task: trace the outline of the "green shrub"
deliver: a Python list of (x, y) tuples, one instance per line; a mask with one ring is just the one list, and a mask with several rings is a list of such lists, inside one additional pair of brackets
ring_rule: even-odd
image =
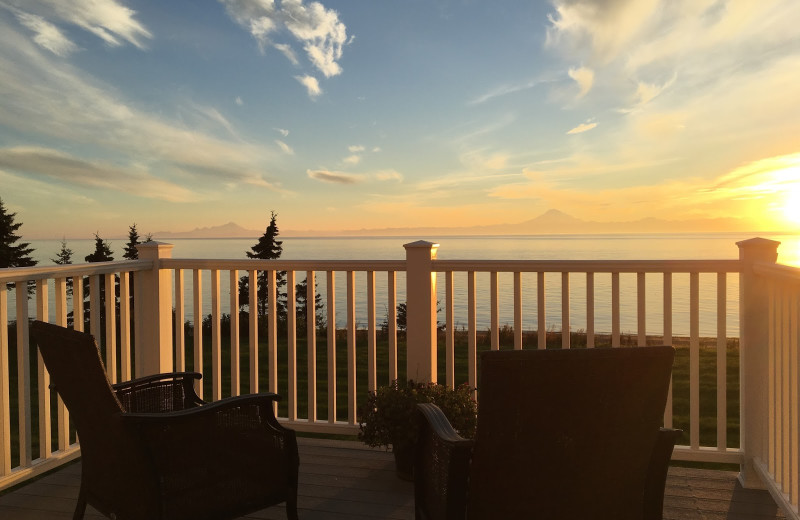
[(440, 407), (458, 433), (467, 438), (472, 438), (475, 432), (477, 409), (477, 404), (473, 397), (473, 391), (466, 383), (454, 389), (435, 383), (417, 383), (411, 380), (404, 382), (395, 380), (389, 385), (380, 387), (375, 391), (369, 393), (368, 397), (358, 411), (358, 417), (360, 428), (358, 439), (372, 447), (411, 443), (415, 442), (417, 433), (416, 403), (433, 403)]

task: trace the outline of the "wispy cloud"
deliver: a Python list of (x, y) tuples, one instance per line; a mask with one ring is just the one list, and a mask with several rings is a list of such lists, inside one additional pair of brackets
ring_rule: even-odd
[(360, 163), (361, 161), (361, 156), (356, 154), (343, 158), (343, 162), (350, 165), (355, 165)]
[(601, 0), (552, 0), (556, 13), (549, 16), (550, 25), (548, 29), (546, 43), (550, 46), (564, 46), (572, 53), (583, 52), (585, 57), (595, 63), (604, 64), (614, 59), (625, 49), (631, 48), (631, 44), (660, 18), (667, 24), (674, 21), (656, 16), (663, 4), (661, 0), (623, 0), (612, 2)]
[(327, 170), (307, 170), (307, 174), (309, 178), (328, 183), (351, 185), (362, 181), (363, 177), (353, 174)]
[(287, 137), (289, 134), (291, 132), (287, 129), (278, 128), (274, 128), (274, 130), (275, 130), (285, 137)]
[(566, 132), (569, 135), (582, 133), (593, 129), (597, 126), (597, 122), (584, 122)]
[(400, 173), (395, 170), (385, 170), (374, 173), (375, 178), (380, 181), (392, 181), (401, 182), (404, 180), (404, 176)]
[[(77, 144), (92, 143), (95, 157), (116, 156), (121, 164), (140, 162), (145, 157), (147, 174), (168, 184), (170, 176), (181, 175), (184, 182), (194, 176), (199, 180), (207, 181), (205, 172), (214, 170), (224, 175), (213, 180), (258, 185), (271, 189), (279, 188), (267, 179), (267, 165), (273, 153), (268, 148), (215, 137), (216, 129), (221, 126), (232, 136), (236, 130), (217, 109), (188, 104), (195, 122), (189, 127), (181, 121), (172, 121), (160, 115), (150, 113), (137, 107), (118, 92), (101, 83), (62, 60), (57, 60), (34, 44), (14, 27), (0, 19), (0, 46), (5, 50), (0, 55), (0, 91), (4, 92), (0, 105), (0, 120), (12, 131), (22, 133), (36, 133), (47, 139), (57, 140), (62, 150)], [(202, 121), (210, 122), (211, 133), (198, 130)], [(97, 162), (93, 157), (72, 157), (92, 165)], [(27, 162), (17, 164), (17, 175), (26, 176), (21, 166), (35, 163)], [(193, 189), (202, 190), (205, 186), (192, 183)], [(130, 172), (137, 178), (134, 170), (121, 168), (120, 172)], [(37, 170), (32, 170), (29, 175), (38, 176)], [(147, 181), (146, 185), (153, 186), (156, 181)]]
[(277, 43), (272, 46), (279, 51), (294, 65), (298, 65), (300, 64), (299, 60), (291, 46), (287, 44), (280, 44)]
[(657, 97), (666, 86), (667, 85), (657, 85), (640, 81), (638, 84), (636, 94), (635, 94), (637, 103), (642, 105), (648, 103)]
[(350, 185), (368, 182), (384, 182), (393, 181), (398, 183), (403, 182), (404, 176), (399, 172), (393, 169), (380, 170), (375, 172), (359, 174), (323, 169), (312, 170), (308, 169), (307, 172), (308, 177), (322, 182), (340, 184)]
[(348, 42), (345, 24), (340, 21), (338, 11), (324, 7), (319, 1), (304, 4), (303, 0), (220, 0), (225, 6), (228, 13), (239, 25), (248, 30), (258, 43), (262, 51), (269, 45), (282, 52), (294, 65), (300, 64), (296, 53), (291, 44), (273, 41), (286, 31), (301, 45), (310, 63), (327, 78), (340, 74), (342, 70), (338, 62), (342, 56), (343, 48)]
[(210, 122), (214, 125), (224, 128), (227, 133), (238, 139), (239, 137), (237, 132), (234, 127), (223, 114), (219, 112), (219, 110), (213, 107), (199, 105), (191, 102), (190, 106), (197, 116)]
[(240, 96), (237, 96), (234, 101), (237, 106), (243, 106), (244, 104), (244, 102)]
[[(53, 23), (64, 23), (74, 25), (93, 34), (111, 46), (120, 46), (127, 42), (139, 48), (145, 48), (145, 41), (153, 37), (149, 30), (135, 19), (136, 12), (126, 7), (116, 0), (74, 0), (67, 2), (56, 0), (7, 0), (0, 3), (0, 8), (4, 7), (15, 11), (23, 24), (36, 33), (35, 42), (62, 57), (66, 47), (74, 46)], [(53, 47), (61, 51), (56, 52)]]
[(417, 194), (423, 194), (444, 191), (451, 193), (457, 193), (457, 189), (468, 185), (495, 184), (499, 181), (507, 181), (511, 179), (524, 179), (524, 175), (520, 173), (502, 174), (480, 174), (459, 172), (457, 173), (449, 174), (435, 178), (431, 178), (417, 183), (415, 187)]
[(594, 83), (594, 73), (591, 69), (584, 67), (578, 68), (569, 68), (568, 73), (569, 77), (573, 79), (579, 86), (579, 91), (577, 98), (579, 99), (585, 96), (591, 89)]
[(519, 92), (533, 88), (547, 81), (537, 79), (522, 83), (501, 85), (469, 101), (467, 105), (477, 105), (485, 103), (495, 98), (501, 97)]
[(775, 215), (764, 214), (774, 208), (768, 201), (800, 188), (800, 153), (788, 155), (763, 159), (737, 167), (730, 171), (709, 179), (697, 177), (682, 179), (669, 179), (641, 183), (634, 186), (575, 186), (559, 181), (557, 177), (540, 172), (527, 172), (530, 182), (505, 184), (490, 191), (489, 196), (504, 199), (529, 199), (546, 201), (549, 206), (562, 208), (569, 213), (594, 220), (599, 211), (614, 216), (616, 221), (624, 214), (630, 220), (650, 217), (658, 213), (689, 218), (745, 217), (767, 226), (783, 218), (776, 210)]
[(732, 171), (719, 177), (709, 188), (708, 192), (721, 191), (743, 191), (747, 190), (761, 192), (767, 191), (773, 193), (785, 189), (788, 183), (800, 184), (800, 152), (784, 156), (774, 157), (763, 159), (738, 167)]
[(17, 16), (21, 24), (30, 30), (35, 33), (34, 40), (38, 45), (56, 55), (63, 57), (67, 56), (78, 49), (77, 45), (72, 42), (63, 34), (59, 28), (39, 16), (18, 11)]
[[(554, 9), (550, 17), (546, 45), (585, 95), (581, 104), (595, 113), (609, 114), (604, 121), (604, 131), (588, 140), (573, 140), (562, 154), (582, 158), (567, 171), (554, 169), (546, 171), (576, 180), (597, 175), (598, 170), (609, 174), (608, 184), (639, 184), (645, 171), (650, 179), (710, 178), (739, 164), (760, 160), (765, 154), (795, 150), (789, 136), (800, 132), (800, 117), (786, 108), (797, 104), (791, 87), (800, 63), (795, 20), (800, 18), (800, 3), (789, 0), (762, 2), (671, 2), (667, 0), (551, 0)], [(566, 132), (572, 135), (597, 128), (595, 121), (588, 120)], [(640, 170), (626, 165), (642, 165)], [(594, 74), (580, 73), (584, 68)]]
[(305, 87), (306, 87), (309, 97), (314, 99), (323, 94), (318, 81), (315, 77), (308, 75), (302, 76), (295, 76), (295, 79)]
[(61, 183), (117, 191), (136, 195), (144, 198), (165, 200), (171, 202), (187, 202), (201, 200), (197, 195), (184, 187), (155, 177), (145, 170), (134, 167), (125, 168), (99, 161), (87, 161), (56, 150), (37, 147), (17, 147), (15, 148), (0, 148), (0, 167), (42, 180), (53, 181)]
[(361, 145), (352, 145), (348, 147), (348, 151), (352, 153), (359, 153), (364, 151), (365, 147)]
[(294, 155), (295, 153), (293, 149), (287, 144), (284, 142), (280, 140), (275, 140), (275, 142), (284, 153), (288, 155)]

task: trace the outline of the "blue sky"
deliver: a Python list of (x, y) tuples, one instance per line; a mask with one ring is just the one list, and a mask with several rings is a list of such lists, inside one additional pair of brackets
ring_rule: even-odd
[(800, 3), (795, 0), (731, 1), (590, 0), (512, 1), (409, 0), (402, 2), (273, 0), (178, 1), (74, 0), (0, 0), (0, 196), (9, 210), (18, 212), (26, 238), (121, 236), (134, 221), (140, 231), (183, 230), (235, 222), (247, 228), (262, 229), (275, 209), (282, 230), (331, 230), (435, 225), (452, 226), (522, 222), (553, 208), (587, 220), (618, 221), (654, 217), (676, 219), (746, 217), (765, 230), (800, 228), (800, 30)]

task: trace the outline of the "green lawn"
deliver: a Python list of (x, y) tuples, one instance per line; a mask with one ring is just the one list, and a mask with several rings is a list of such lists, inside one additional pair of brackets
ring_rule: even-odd
[[(717, 364), (716, 339), (702, 339), (699, 352), (700, 364), (700, 445), (712, 446), (716, 444)], [(678, 444), (689, 444), (689, 351), (687, 338), (675, 338), (676, 356), (673, 371), (673, 426), (685, 431)], [(738, 340), (728, 340), (727, 356), (727, 447), (739, 447), (739, 357)], [(337, 420), (347, 420), (347, 348), (345, 331), (341, 330), (337, 332), (336, 350), (337, 372)], [(319, 335), (317, 342), (317, 417), (322, 420), (327, 419), (327, 338)], [(307, 340), (298, 337), (297, 352), (297, 389), (298, 417), (307, 418), (307, 354)], [(367, 333), (362, 330), (357, 333), (356, 356), (356, 376), (358, 401), (362, 401), (367, 391)], [(455, 339), (455, 373), (456, 385), (467, 382), (467, 334), (458, 330)], [(379, 334), (377, 342), (377, 380), (380, 385), (389, 381), (388, 340)], [(278, 393), (285, 394), (288, 388), (287, 349), (285, 338), (278, 337)], [(268, 389), (268, 355), (266, 343), (260, 335), (259, 358), (259, 388), (264, 390)], [(230, 395), (230, 343), (228, 335), (223, 335), (223, 396)], [(242, 389), (246, 392), (249, 372), (249, 355), (246, 336), (240, 341), (240, 362)], [(205, 396), (211, 396), (210, 363), (210, 337), (205, 337), (204, 342)], [(401, 379), (405, 377), (406, 359), (405, 337), (401, 331), (398, 338), (398, 374)], [(445, 339), (440, 335), (438, 357), (438, 380), (445, 381)], [(478, 333), (477, 349), (480, 353), (490, 348), (487, 332)], [(547, 348), (560, 348), (561, 334), (547, 333)], [(573, 349), (585, 347), (585, 335), (577, 331), (572, 338)], [(536, 333), (528, 333), (524, 339), (524, 348), (536, 348)], [(501, 349), (513, 349), (513, 336), (501, 334)], [(192, 368), (191, 336), (187, 336), (187, 370)], [(609, 336), (598, 336), (597, 346), (610, 346)], [(635, 336), (623, 336), (622, 345), (635, 345)], [(279, 413), (286, 416), (287, 404), (285, 398), (279, 406)], [(649, 338), (648, 344), (660, 344), (659, 338)]]

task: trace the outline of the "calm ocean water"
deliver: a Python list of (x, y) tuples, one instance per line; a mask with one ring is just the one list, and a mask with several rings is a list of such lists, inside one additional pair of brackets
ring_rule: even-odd
[[(401, 237), (307, 238), (283, 237), (283, 259), (343, 259), (376, 260), (405, 258), (404, 244), (422, 238), (439, 244), (438, 259), (544, 259), (738, 259), (737, 241), (753, 238), (753, 234), (710, 234), (505, 236), (495, 237)], [(257, 239), (176, 239), (162, 240), (174, 245), (172, 258), (242, 259)], [(673, 278), (673, 334), (686, 335), (689, 329), (689, 304), (688, 275), (676, 274)], [(700, 323), (702, 335), (716, 335), (716, 275), (701, 275)], [(662, 276), (649, 274), (646, 278), (647, 292), (647, 334), (661, 334), (663, 330), (662, 296)], [(598, 333), (611, 330), (610, 304), (611, 298), (610, 275), (596, 274), (595, 279), (595, 328)], [(623, 332), (636, 333), (636, 276), (623, 274), (621, 278), (621, 327)], [(546, 326), (559, 331), (561, 318), (561, 278), (559, 273), (547, 273), (545, 281)], [(570, 275), (570, 310), (572, 330), (586, 329), (585, 275)], [(523, 329), (537, 330), (536, 273), (523, 273)], [(800, 235), (761, 235), (780, 242), (779, 263), (800, 266)], [(511, 274), (499, 273), (500, 323), (513, 323), (513, 279)], [(730, 275), (727, 280), (728, 309), (727, 316), (728, 337), (738, 336), (738, 276)], [(479, 329), (489, 326), (489, 281), (487, 273), (478, 273), (476, 282)], [(466, 326), (466, 277), (455, 274), (455, 321), (457, 327)], [(49, 264), (60, 248), (60, 240), (30, 241), (40, 265)], [(382, 322), (388, 311), (386, 300), (386, 277), (379, 273), (376, 277), (377, 319)], [(357, 323), (366, 324), (365, 275), (356, 276), (357, 298), (356, 305)], [(341, 272), (337, 277), (337, 325), (345, 324), (345, 275)], [(77, 263), (94, 249), (94, 240), (67, 240)], [(124, 238), (110, 241), (115, 259), (121, 259), (125, 243)], [(404, 301), (405, 283), (403, 273), (397, 273), (398, 302)], [(204, 314), (210, 313), (207, 279), (204, 284)], [(324, 277), (318, 276), (319, 291), (326, 298)], [(187, 278), (186, 301), (191, 302), (191, 280)], [(227, 276), (222, 275), (223, 296), (228, 292)], [(444, 301), (444, 280), (439, 283), (439, 299)], [(186, 309), (187, 319), (192, 319), (191, 303)], [(298, 273), (298, 282), (305, 274)]]

